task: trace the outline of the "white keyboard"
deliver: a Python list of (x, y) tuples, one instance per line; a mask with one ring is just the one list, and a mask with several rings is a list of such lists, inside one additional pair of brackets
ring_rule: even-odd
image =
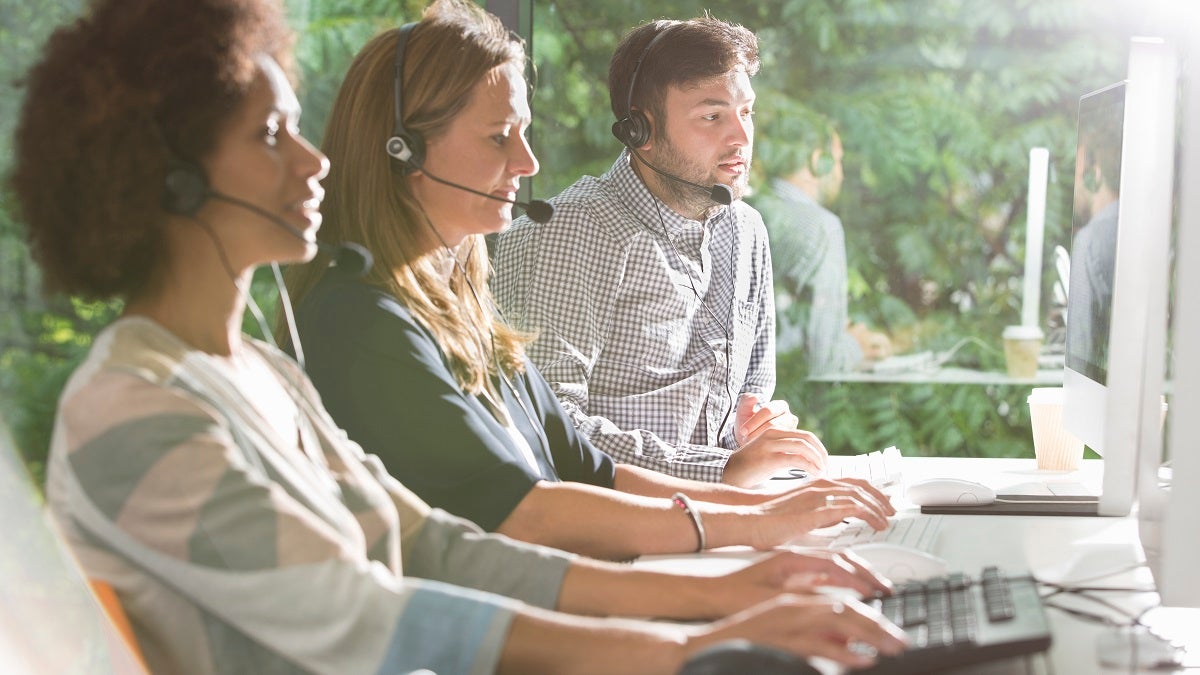
[(859, 544), (871, 542), (883, 542), (903, 545), (927, 552), (932, 550), (942, 525), (943, 515), (921, 515), (912, 517), (894, 517), (890, 520), (887, 528), (877, 531), (862, 521), (856, 521), (844, 525), (834, 534), (828, 544), (829, 548), (840, 549)]
[(864, 478), (877, 487), (885, 487), (900, 483), (902, 479), (902, 455), (894, 445), (883, 450), (852, 456), (830, 456), (825, 474), (826, 478)]

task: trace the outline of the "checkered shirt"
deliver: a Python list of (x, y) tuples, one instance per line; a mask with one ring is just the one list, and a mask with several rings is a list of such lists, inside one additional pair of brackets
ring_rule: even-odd
[(862, 362), (863, 354), (856, 340), (846, 329), (849, 323), (847, 262), (844, 230), (841, 220), (799, 188), (783, 180), (773, 179), (769, 190), (754, 199), (754, 205), (761, 212), (769, 234), (773, 261), (778, 329), (776, 348), (782, 354), (803, 348), (810, 376), (849, 371)]
[(586, 176), (552, 200), (556, 216), (545, 225), (521, 217), (498, 241), (494, 289), (500, 305), (512, 323), (539, 335), (528, 351), (579, 430), (615, 460), (686, 478), (718, 482), (733, 448), (733, 407), (740, 392), (754, 392), (769, 397), (775, 384), (774, 312), (770, 255), (765, 227), (756, 211), (741, 201), (720, 209), (703, 223), (685, 218), (654, 199), (623, 153), (608, 172), (599, 178)]

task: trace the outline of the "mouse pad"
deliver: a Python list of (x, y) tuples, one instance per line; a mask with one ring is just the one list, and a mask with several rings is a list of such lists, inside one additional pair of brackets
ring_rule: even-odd
[(1098, 516), (1098, 498), (1069, 495), (1036, 495), (998, 494), (995, 502), (985, 505), (959, 505), (921, 506), (921, 513), (928, 514), (969, 515), (1068, 516)]

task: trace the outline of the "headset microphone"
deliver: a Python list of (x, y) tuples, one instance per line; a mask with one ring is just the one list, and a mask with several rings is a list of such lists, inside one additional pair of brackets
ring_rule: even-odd
[(554, 206), (542, 200), (533, 200), (529, 202), (525, 202), (503, 198), (467, 187), (438, 177), (428, 172), (428, 170), (421, 168), (422, 172), (425, 176), (438, 183), (476, 195), (497, 201), (512, 204), (525, 210), (530, 219), (541, 224), (548, 223), (554, 214)]
[(706, 187), (670, 173), (652, 164), (641, 155), (636, 148), (631, 145), (627, 145), (628, 148), (640, 162), (658, 174), (669, 179), (707, 193), (711, 200), (719, 204), (729, 206), (733, 200), (733, 192), (730, 186), (719, 183), (714, 184), (710, 187)]
[(369, 251), (360, 245), (352, 242), (346, 242), (336, 245), (329, 244), (316, 239), (310, 239), (301, 230), (270, 212), (256, 205), (241, 199), (211, 190), (207, 193), (210, 198), (232, 204), (248, 210), (282, 228), (304, 242), (315, 244), (320, 252), (334, 261), (340, 271), (354, 277), (363, 277), (373, 265), (373, 257)]
[(361, 277), (369, 271), (373, 263), (373, 258), (369, 251), (358, 244), (349, 242), (333, 245), (317, 240), (311, 240), (300, 230), (276, 215), (250, 202), (212, 190), (205, 172), (200, 166), (192, 162), (174, 158), (169, 160), (165, 178), (162, 207), (170, 213), (194, 218), (208, 199), (215, 199), (244, 208), (280, 227), (302, 241), (315, 244), (320, 252), (334, 261), (342, 271), (356, 277)]

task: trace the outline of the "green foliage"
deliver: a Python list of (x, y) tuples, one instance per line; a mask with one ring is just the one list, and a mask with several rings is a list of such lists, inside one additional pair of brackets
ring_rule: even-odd
[[(745, 0), (536, 0), (531, 44), (538, 73), (531, 138), (543, 166), (534, 192), (553, 195), (585, 173), (603, 173), (620, 149), (609, 133), (611, 118), (605, 82), (609, 57), (621, 36), (632, 26), (654, 17), (693, 17), (709, 9), (716, 17), (741, 22), (760, 36), (763, 68), (755, 83), (763, 110), (782, 97), (836, 121), (847, 150), (845, 187), (837, 209), (846, 226), (853, 318), (889, 332), (902, 349), (947, 349), (961, 337), (976, 336), (990, 347), (965, 350), (976, 367), (1000, 369), (999, 330), (1017, 319), (1024, 250), (1025, 183), (1030, 146), (1049, 147), (1052, 160), (1046, 231), (1047, 248), (1068, 239), (1075, 102), (1080, 94), (1121, 78), (1127, 35), (1146, 31), (1132, 2), (1118, 2), (1101, 13), (1087, 0)], [(868, 451), (893, 442), (912, 454), (1007, 455), (1027, 447), (1028, 415), (1017, 388), (915, 385), (822, 384), (805, 381), (803, 361), (781, 357), (779, 391), (835, 451)], [(120, 310), (118, 305), (43, 300), (7, 191), (0, 191), (0, 409), (35, 467), (45, 455), (54, 404), (67, 375), (90, 346), (91, 336)], [(357, 50), (376, 32), (419, 17), (426, 0), (284, 0), (298, 36), (304, 134), (318, 144), (341, 78)], [(33, 60), (51, 29), (81, 12), (82, 0), (0, 1), (0, 174), (9, 170), (12, 127), (22, 95), (14, 83)], [(277, 302), (268, 271), (259, 271), (251, 288), (270, 322)], [(759, 129), (758, 144), (771, 143), (772, 130)], [(1046, 273), (1042, 297), (1048, 297), (1054, 275)], [(248, 319), (246, 330), (259, 335), (258, 325)]]

